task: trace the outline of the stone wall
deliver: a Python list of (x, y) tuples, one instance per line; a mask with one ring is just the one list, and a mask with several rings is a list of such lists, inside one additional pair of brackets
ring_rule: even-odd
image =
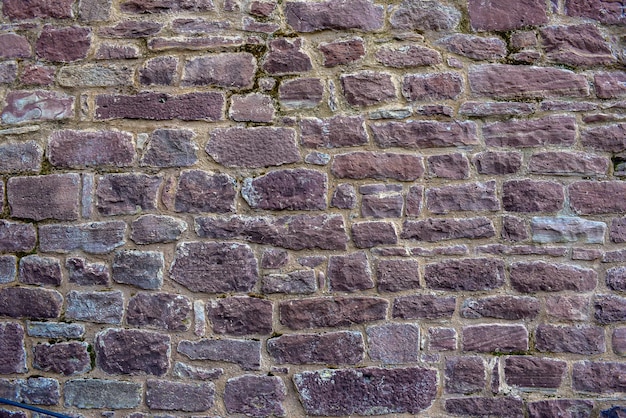
[[(79, 417), (358, 416), (618, 417), (626, 415), (626, 152), (626, 3), (611, 0), (24, 0), (3, 0), (0, 21), (0, 204), (0, 396)], [(24, 417), (5, 409), (2, 417)]]

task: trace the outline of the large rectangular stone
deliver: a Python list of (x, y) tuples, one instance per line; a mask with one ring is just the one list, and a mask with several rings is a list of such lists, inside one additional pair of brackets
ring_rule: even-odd
[(108, 222), (96, 222), (84, 224), (72, 225), (66, 225), (52, 224), (39, 226), (40, 244), (40, 249), (45, 252), (56, 252), (65, 253), (77, 250), (82, 250), (88, 253), (99, 254), (109, 253), (118, 247), (124, 245), (125, 239), (126, 223), (122, 221), (112, 221)]
[(79, 208), (80, 178), (77, 173), (26, 177), (14, 177), (9, 179), (7, 183), (7, 191), (8, 201), (11, 208), (11, 216), (21, 218), (31, 219), (38, 221), (46, 219), (67, 220), (78, 220)]
[(477, 129), (474, 122), (457, 122), (451, 123), (447, 122), (427, 121), (411, 121), (409, 122), (389, 122), (373, 124), (370, 127), (372, 131), (374, 139), (377, 145), (384, 148), (393, 147), (399, 147), (412, 149), (461, 146), (478, 144)]

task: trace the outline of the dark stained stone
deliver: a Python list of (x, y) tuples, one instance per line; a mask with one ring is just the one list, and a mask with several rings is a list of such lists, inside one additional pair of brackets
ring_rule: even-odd
[(45, 25), (36, 43), (35, 48), (37, 56), (46, 60), (57, 62), (70, 62), (79, 60), (86, 57), (91, 44), (91, 28), (73, 26), (71, 27), (57, 27), (50, 25)]
[(67, 376), (86, 373), (87, 371), (91, 370), (90, 357), (88, 350), (88, 344), (85, 342), (75, 342), (51, 344), (38, 344), (33, 347), (33, 366), (37, 369), (60, 374)]
[(562, 209), (565, 199), (563, 187), (560, 183), (548, 181), (525, 179), (506, 181), (502, 187), (502, 203), (505, 210), (512, 212), (523, 212), (527, 213), (542, 212), (556, 212)]
[(145, 210), (152, 210), (156, 209), (158, 190), (162, 182), (162, 178), (157, 176), (150, 176), (145, 174), (135, 173), (125, 174), (108, 174), (99, 178), (98, 185), (96, 191), (97, 203), (96, 205), (100, 214), (108, 216), (126, 214), (133, 214)]
[(171, 331), (185, 331), (189, 328), (191, 320), (191, 312), (192, 304), (189, 298), (181, 295), (166, 293), (147, 293), (143, 292), (134, 296), (129, 300), (126, 315), (126, 320), (129, 325), (140, 327), (161, 329)]
[(178, 63), (178, 59), (173, 57), (158, 57), (146, 61), (143, 66), (139, 71), (139, 80), (142, 85), (165, 85), (165, 86), (174, 84), (177, 77), (176, 75)]
[(377, 263), (376, 271), (377, 285), (378, 290), (382, 292), (396, 292), (404, 290), (416, 289), (420, 288), (419, 275), (419, 263), (415, 260), (380, 259)]
[(345, 250), (348, 239), (345, 229), (344, 221), (342, 215), (292, 215), (294, 216), (268, 217), (257, 217), (235, 216), (228, 218), (206, 217), (196, 218), (196, 231), (199, 237), (220, 239), (229, 238), (237, 238), (256, 243), (267, 244), (288, 249), (297, 250), (317, 248), (331, 250)]
[(336, 255), (330, 256), (328, 266), (327, 277), (328, 275), (329, 286), (332, 291), (338, 291), (351, 292), (361, 290), (369, 289), (374, 287), (374, 283), (371, 277), (371, 273), (368, 261), (365, 252), (358, 252), (348, 255)]
[(296, 135), (294, 130), (289, 128), (257, 127), (249, 128), (233, 127), (231, 128), (218, 128), (211, 131), (209, 140), (206, 147), (206, 152), (218, 163), (230, 167), (242, 167), (255, 168), (281, 165), (301, 161), (301, 157), (296, 144)]
[[(3, 375), (17, 373), (24, 373), (27, 371), (26, 362), (26, 354), (24, 346), (24, 329), (21, 324), (10, 322), (0, 323), (0, 371)], [(7, 315), (3, 311), (1, 315)], [(20, 303), (16, 299), (15, 303)], [(3, 301), (0, 298), (0, 303)]]
[(321, 334), (289, 334), (269, 339), (267, 343), (267, 349), (274, 362), (278, 364), (320, 364), (343, 365), (352, 365), (360, 363), (364, 356), (364, 343), (362, 333), (351, 331), (341, 331)]
[(323, 210), (327, 208), (327, 198), (328, 180), (326, 174), (315, 170), (300, 169), (292, 170), (277, 170), (255, 178), (245, 178), (241, 192), (242, 196), (251, 207), (256, 209), (279, 210)]
[(507, 352), (526, 351), (529, 347), (529, 337), (528, 330), (522, 325), (486, 324), (488, 325), (472, 325), (463, 327), (462, 337), (463, 339), (462, 345), (463, 351), (494, 352)]
[(198, 148), (193, 139), (194, 135), (193, 131), (185, 129), (157, 129), (151, 133), (147, 147), (141, 159), (141, 164), (146, 166), (163, 167), (185, 167), (194, 165), (198, 159), (196, 155)]
[(411, 74), (403, 76), (402, 92), (403, 96), (409, 101), (432, 101), (452, 99), (456, 99), (463, 91), (463, 82), (461, 77), (458, 73), (446, 72), (445, 73), (425, 74)]
[(328, 0), (319, 2), (291, 1), (285, 3), (284, 12), (288, 24), (295, 30), (299, 32), (314, 32), (328, 29), (339, 30), (355, 29), (369, 32), (381, 29), (384, 23), (384, 10), (383, 6), (375, 4), (368, 0)]
[(256, 334), (269, 335), (272, 331), (272, 302), (262, 299), (250, 297), (230, 297), (214, 301), (211, 306), (207, 306), (207, 316), (210, 320), (215, 334), (225, 334), (239, 336)]
[(48, 18), (65, 19), (73, 17), (72, 8), (73, 0), (5, 0), (3, 3), (3, 14), (11, 20), (41, 18)]
[(363, 39), (359, 38), (354, 38), (346, 40), (338, 40), (327, 43), (321, 43), (318, 47), (323, 56), (323, 65), (326, 67), (334, 67), (340, 65), (348, 64), (357, 61), (365, 56), (365, 48)]
[(227, 381), (224, 392), (224, 402), (227, 411), (231, 414), (242, 414), (254, 417), (263, 417), (271, 415), (281, 417), (286, 415), (282, 403), (286, 398), (287, 394), (287, 390), (284, 383), (280, 377), (272, 376), (243, 375), (238, 377), (232, 378)]
[(459, 24), (461, 17), (461, 13), (455, 8), (440, 2), (433, 2), (425, 0), (403, 0), (401, 4), (395, 9), (391, 15), (390, 20), (392, 27), (398, 29), (424, 31), (438, 31), (454, 29)]
[(505, 276), (504, 271), (504, 263), (500, 260), (492, 258), (472, 258), (461, 260), (449, 260), (426, 265), (424, 272), (424, 278), (428, 287), (432, 289), (454, 291), (467, 290), (471, 291), (495, 289), (503, 285)]
[(218, 293), (231, 292), (250, 292), (258, 280), (257, 262), (252, 251), (248, 245), (225, 242), (185, 242), (178, 244), (175, 258), (170, 270), (170, 278), (194, 292)]
[(356, 247), (359, 248), (371, 248), (380, 245), (388, 245), (396, 244), (398, 240), (397, 234), (392, 223), (388, 222), (361, 222), (352, 224), (352, 238)]
[(474, 239), (489, 238), (495, 236), (495, 230), (493, 224), (488, 218), (482, 217), (476, 218), (454, 219), (445, 219), (433, 218), (417, 221), (404, 221), (401, 238), (432, 242), (457, 239)]
[(362, 145), (368, 142), (368, 137), (364, 123), (365, 119), (359, 116), (344, 116), (340, 115), (334, 117), (325, 119), (311, 118), (304, 118), (300, 121), (301, 137), (301, 142), (304, 146), (312, 148), (320, 148), (318, 147), (331, 148), (349, 146), (357, 146)]
[(295, 385), (307, 414), (321, 416), (360, 415), (406, 413), (416, 414), (430, 406), (434, 400), (437, 390), (437, 372), (433, 369), (416, 367), (408, 368), (385, 369), (373, 368), (308, 371), (295, 374), (293, 378)]
[(383, 299), (372, 297), (341, 297), (329, 298), (324, 297), (283, 301), (279, 303), (280, 322), (289, 328), (296, 330), (308, 328), (329, 327), (338, 327), (385, 319), (389, 302)]
[(338, 185), (333, 193), (331, 200), (331, 207), (335, 207), (341, 209), (354, 209), (357, 204), (356, 192), (352, 184), (344, 183)]
[(615, 295), (598, 295), (594, 301), (594, 315), (597, 322), (601, 324), (609, 324), (609, 323), (626, 321), (626, 298)]
[(177, 184), (174, 207), (176, 212), (197, 213), (221, 213), (234, 212), (236, 193), (235, 187), (236, 183), (235, 179), (226, 174), (221, 174), (198, 170), (186, 170), (181, 173)]
[(215, 386), (212, 382), (194, 383), (165, 381), (152, 379), (146, 380), (146, 397), (145, 401), (149, 408), (153, 410), (169, 410), (191, 412), (200, 412), (205, 411), (213, 407), (215, 400)]
[(19, 274), (18, 279), (21, 283), (33, 285), (38, 285), (47, 286), (45, 285), (57, 286), (61, 285), (62, 279), (62, 275), (60, 262), (57, 258), (49, 257), (44, 257), (36, 255), (28, 255), (20, 259), (19, 266)]
[(0, 252), (28, 252), (34, 249), (37, 240), (35, 227), (31, 224), (21, 223), (4, 220), (0, 220)]
[(533, 319), (538, 316), (541, 308), (540, 300), (532, 297), (504, 295), (502, 296), (493, 296), (475, 299), (470, 297), (464, 301), (460, 312), (462, 317), (475, 319), (486, 318), (493, 318), (510, 320)]
[(179, 342), (177, 352), (193, 360), (201, 360), (220, 361), (239, 364), (243, 370), (259, 370), (261, 359), (261, 341), (247, 340), (223, 339), (205, 339), (197, 341), (193, 341), (183, 340)]
[(57, 291), (39, 288), (15, 287), (0, 288), (0, 315), (15, 318), (47, 319), (56, 318), (60, 316), (63, 300), (62, 295)]
[(598, 276), (595, 270), (572, 265), (560, 264), (552, 264), (541, 261), (535, 262), (521, 262), (513, 263), (510, 267), (510, 279), (512, 287), (520, 292), (527, 293), (532, 293), (540, 291), (549, 292), (553, 292), (569, 290), (582, 292), (594, 290), (598, 281)]
[(170, 364), (169, 358), (170, 354), (170, 336), (147, 331), (118, 329), (108, 329), (96, 335), (95, 344), (97, 364), (102, 370), (109, 374), (144, 374), (160, 376), (165, 374), (169, 368)]

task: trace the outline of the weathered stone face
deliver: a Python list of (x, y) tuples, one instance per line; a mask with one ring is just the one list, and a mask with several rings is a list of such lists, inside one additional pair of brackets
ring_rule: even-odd
[(170, 364), (170, 336), (147, 331), (114, 329), (109, 329), (97, 334), (95, 347), (98, 367), (109, 374), (144, 374), (160, 376), (166, 373)]

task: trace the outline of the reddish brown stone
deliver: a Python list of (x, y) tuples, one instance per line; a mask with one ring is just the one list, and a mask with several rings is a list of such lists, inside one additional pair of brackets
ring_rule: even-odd
[(293, 170), (277, 170), (253, 179), (245, 178), (241, 194), (248, 204), (253, 208), (272, 210), (323, 210), (327, 208), (326, 198), (328, 185), (327, 175), (316, 170), (297, 169)]
[(493, 38), (483, 37), (461, 34), (456, 34), (447, 37), (438, 42), (442, 44), (451, 52), (471, 58), (475, 60), (491, 60), (500, 59), (506, 56), (507, 51), (506, 47), (506, 43), (499, 38)]
[(178, 59), (173, 57), (158, 57), (146, 61), (143, 66), (139, 71), (139, 80), (142, 85), (172, 85), (175, 81), (178, 62)]
[(391, 74), (368, 71), (363, 71), (355, 74), (347, 74), (340, 77), (344, 95), (347, 102), (353, 106), (369, 106), (396, 100), (396, 90), (391, 78)]
[(427, 159), (430, 174), (435, 177), (460, 180), (469, 177), (469, 161), (465, 155), (458, 153), (454, 154), (449, 154), (429, 156)]
[(496, 185), (495, 181), (490, 181), (485, 183), (472, 183), (434, 188), (429, 188), (426, 192), (426, 208), (433, 213), (442, 214), (452, 211), (496, 211), (500, 209), (500, 204), (496, 194)]
[(11, 177), (7, 183), (7, 192), (8, 202), (11, 209), (11, 216), (30, 219), (37, 221), (45, 219), (74, 220), (78, 218), (79, 205), (78, 201), (80, 186), (80, 179), (78, 174), (59, 174), (53, 175), (26, 177)]
[(541, 29), (542, 42), (547, 55), (548, 59), (554, 62), (576, 66), (606, 65), (615, 61), (615, 57), (613, 56), (608, 44), (603, 38), (598, 28), (591, 24), (584, 24), (582, 25), (556, 26), (551, 26)]
[(191, 412), (200, 412), (205, 411), (213, 407), (215, 400), (215, 385), (210, 382), (196, 383), (176, 382), (172, 382), (149, 379), (146, 382), (146, 396), (145, 401), (147, 406), (153, 410), (169, 410)]
[(510, 268), (510, 278), (512, 286), (519, 292), (528, 293), (532, 293), (540, 291), (552, 292), (568, 290), (579, 291), (589, 291), (595, 289), (598, 279), (595, 270), (562, 264), (552, 264), (539, 261), (537, 262), (523, 262), (513, 263)]
[(110, 285), (110, 275), (107, 265), (103, 263), (87, 263), (86, 259), (75, 257), (70, 257), (66, 259), (65, 267), (67, 267), (69, 282), (81, 285)]
[(410, 319), (434, 319), (451, 318), (456, 309), (456, 297), (441, 297), (430, 295), (416, 295), (399, 297), (394, 299), (392, 314), (393, 318)]
[(91, 22), (105, 21), (108, 20), (111, 14), (112, 0), (79, 0), (78, 5), (79, 16), (81, 20)]
[(59, 286), (62, 281), (62, 275), (60, 262), (57, 258), (49, 257), (44, 257), (37, 255), (29, 255), (20, 259), (19, 266), (19, 276), (18, 278), (21, 283), (35, 285), (40, 285), (44, 286), (48, 285), (55, 286)]
[(95, 118), (100, 120), (113, 119), (132, 119), (165, 120), (178, 119), (187, 121), (192, 120), (198, 120), (213, 121), (222, 120), (225, 103), (224, 93), (210, 92), (198, 92), (176, 95), (161, 93), (145, 92), (133, 95), (100, 94), (95, 97), (96, 110)]
[(126, 223), (123, 221), (113, 221), (109, 222), (94, 222), (86, 224), (72, 225), (39, 225), (39, 244), (42, 251), (48, 251), (65, 253), (77, 250), (82, 250), (88, 253), (101, 254), (108, 253), (120, 246), (124, 245), (125, 239)]
[(455, 219), (445, 218), (447, 219), (437, 219), (433, 218), (417, 221), (404, 221), (401, 238), (408, 239), (431, 242), (456, 239), (474, 239), (489, 238), (495, 236), (495, 230), (493, 224), (488, 218), (480, 217), (475, 218)]
[(397, 243), (398, 239), (395, 229), (392, 223), (388, 222), (360, 222), (352, 225), (352, 238), (356, 247), (359, 248), (371, 248), (380, 245), (392, 245)]
[(565, 200), (563, 186), (559, 183), (547, 181), (538, 181), (527, 179), (506, 181), (503, 185), (502, 203), (505, 210), (513, 212), (556, 212), (562, 209)]
[(316, 292), (318, 286), (318, 282), (314, 270), (297, 270), (287, 274), (271, 274), (263, 277), (261, 291), (265, 294), (279, 293), (292, 294), (311, 294)]
[(506, 383), (513, 386), (528, 388), (551, 388), (555, 389), (561, 386), (567, 366), (566, 362), (556, 360), (526, 356), (511, 356), (504, 359), (504, 371)]
[[(623, 213), (626, 209), (626, 201), (622, 197), (626, 192), (626, 183), (619, 181), (604, 181), (600, 182), (590, 181), (581, 181), (570, 184), (568, 188), (570, 200), (570, 206), (576, 213), (585, 215), (615, 213)], [(607, 200), (606, 196), (613, 196)]]
[(258, 298), (246, 297), (228, 297), (230, 298), (220, 299), (213, 303), (211, 307), (207, 307), (207, 316), (210, 320), (213, 326), (214, 333), (219, 334), (226, 334), (238, 336), (257, 334), (266, 335), (272, 333), (272, 302)]
[(589, 319), (589, 311), (590, 299), (586, 296), (553, 295), (546, 298), (546, 312), (549, 317), (559, 320), (580, 321)]
[(63, 298), (59, 292), (40, 288), (16, 287), (7, 287), (0, 290), (0, 315), (15, 318), (47, 319), (59, 317), (63, 302)]
[[(499, 98), (544, 98), (567, 97), (580, 97), (589, 95), (589, 87), (585, 76), (576, 74), (571, 71), (554, 68), (544, 67), (523, 66), (496, 64), (472, 66), (469, 72), (469, 80), (472, 93), (477, 96), (485, 96)], [(515, 4), (525, 7), (522, 2), (515, 0)], [(535, 3), (539, 0), (527, 0)], [(488, 13), (493, 16), (493, 9)], [(480, 0), (474, 0), (477, 4)]]
[(204, 12), (214, 10), (214, 5), (212, 0), (196, 0), (191, 2), (182, 0), (126, 0), (121, 5), (121, 10), (127, 13), (135, 13), (139, 14), (146, 13), (161, 13), (182, 12), (186, 11), (193, 12)]
[(425, 267), (424, 277), (428, 287), (433, 289), (453, 291), (468, 291), (487, 290), (501, 287), (504, 283), (505, 274), (504, 271), (504, 263), (500, 260), (488, 258), (476, 258), (478, 259), (449, 260), (434, 264), (430, 264)]
[(378, 50), (375, 55), (376, 60), (384, 66), (396, 68), (405, 68), (427, 66), (436, 65), (442, 62), (441, 54), (437, 51), (433, 49), (416, 45), (409, 45), (396, 48), (383, 47)]
[(279, 303), (280, 323), (293, 330), (323, 327), (338, 327), (385, 319), (389, 303), (385, 299), (370, 297), (336, 297), (334, 298), (314, 298), (283, 301)]
[(60, 374), (67, 376), (82, 374), (91, 370), (90, 357), (88, 351), (88, 344), (84, 342), (68, 342), (68, 343), (46, 344), (38, 344), (33, 347), (33, 365), (36, 369)]
[(402, 210), (404, 201), (402, 195), (396, 193), (387, 195), (382, 194), (378, 195), (367, 195), (362, 198), (361, 211), (361, 216), (364, 217), (387, 218), (400, 217), (402, 216)]
[(390, 22), (393, 28), (408, 30), (416, 30), (420, 32), (427, 31), (437, 31), (454, 29), (459, 23), (461, 15), (457, 9), (438, 2), (434, 2), (419, 0), (404, 0), (394, 11), (390, 17)]
[(115, 215), (136, 213), (142, 210), (152, 210), (156, 209), (157, 194), (162, 181), (162, 177), (150, 176), (143, 174), (109, 174), (99, 178), (96, 194), (98, 200), (96, 205), (100, 214), (111, 216)]
[(337, 30), (357, 29), (368, 32), (377, 30), (382, 28), (384, 23), (384, 13), (383, 6), (375, 4), (367, 0), (328, 0), (314, 3), (301, 1), (286, 2), (284, 12), (288, 24), (295, 30), (299, 32), (314, 32), (328, 29)]
[[(31, 46), (27, 38), (22, 36), (10, 33), (5, 34), (0, 34), (0, 58), (4, 59), (17, 58), (28, 58), (32, 56)], [(6, 12), (7, 3), (5, 1), (4, 6)]]
[(457, 98), (463, 92), (463, 83), (462, 79), (458, 73), (438, 73), (434, 74), (419, 74), (407, 75), (403, 77), (402, 94), (409, 101), (427, 101), (453, 99)]
[(581, 143), (587, 148), (608, 152), (618, 153), (626, 150), (626, 123), (617, 123), (614, 124), (586, 129), (581, 132)]
[(522, 116), (531, 114), (535, 112), (536, 106), (531, 103), (507, 102), (476, 102), (471, 101), (467, 102), (464, 102), (459, 109), (460, 114), (472, 117), (480, 117), (506, 115)]
[(466, 357), (453, 357), (446, 360), (445, 366), (444, 383), (445, 393), (452, 394), (463, 394), (467, 395), (481, 391), (485, 388), (486, 382), (485, 364), (482, 358), (474, 356)]
[(134, 326), (167, 330), (172, 331), (184, 331), (188, 329), (191, 318), (191, 301), (185, 296), (166, 293), (139, 293), (129, 300), (126, 316), (127, 323)]
[(457, 349), (457, 333), (455, 329), (451, 328), (434, 327), (428, 329), (428, 350), (441, 351), (452, 351)]
[(471, 160), (479, 174), (498, 175), (512, 174), (516, 173), (520, 170), (522, 163), (522, 154), (517, 152), (496, 152), (489, 151), (476, 154)]
[(286, 388), (281, 378), (276, 376), (267, 376), (245, 375), (229, 379), (226, 383), (224, 394), (224, 403), (229, 414), (242, 414), (255, 417), (263, 417), (272, 415), (281, 417), (286, 415), (282, 403), (286, 398), (287, 392)]
[(269, 53), (266, 55), (262, 65), (263, 70), (272, 75), (278, 75), (295, 74), (307, 72), (312, 69), (312, 63), (310, 57), (301, 49), (302, 45), (302, 38), (295, 38), (293, 41), (287, 38), (280, 38), (269, 41)]
[(433, 369), (416, 367), (391, 369), (373, 368), (306, 371), (294, 375), (295, 386), (301, 397), (306, 414), (324, 416), (365, 415), (373, 413), (380, 414), (408, 413), (417, 414), (431, 405), (435, 398), (437, 385), (437, 372)]
[(507, 352), (524, 351), (528, 350), (529, 338), (527, 329), (522, 325), (513, 325), (490, 324), (486, 325), (472, 325), (463, 327), (463, 351), (494, 352)]
[(96, 335), (95, 344), (97, 364), (102, 370), (109, 374), (128, 374), (132, 375), (141, 374), (155, 375), (160, 376), (166, 373), (169, 367), (170, 336), (147, 331), (119, 329), (108, 329)]
[(550, 116), (546, 118), (526, 120), (517, 120), (488, 124), (483, 127), (483, 132), (486, 144), (490, 146), (509, 147), (534, 147), (552, 145), (570, 146), (575, 142), (576, 128), (575, 118), (568, 116)]
[(200, 170), (186, 170), (181, 173), (177, 186), (175, 198), (175, 212), (200, 213), (226, 213), (234, 211), (236, 194), (235, 185), (235, 180), (226, 174), (216, 174)]
[(239, 340), (222, 338), (213, 340), (206, 339), (195, 341), (181, 340), (176, 351), (193, 360), (200, 360), (221, 361), (238, 364), (245, 370), (256, 370), (260, 369), (261, 353), (261, 344), (259, 341), (247, 340)]
[(66, 27), (62, 28), (46, 25), (43, 29), (36, 43), (35, 49), (38, 57), (51, 61), (58, 62), (70, 62), (82, 59), (86, 57), (91, 44), (91, 29), (82, 27)]
[(547, 23), (546, 6), (544, 2), (540, 0), (491, 0), (487, 1), (473, 0), (469, 0), (469, 8), (470, 22), (472, 27), (477, 30), (492, 31), (506, 31), (523, 27), (541, 25)]
[(338, 255), (330, 256), (328, 266), (327, 276), (328, 274), (329, 288), (333, 291), (339, 291), (350, 292), (372, 288), (375, 286), (371, 278), (371, 273), (368, 261), (365, 252), (358, 252), (348, 255)]
[[(24, 329), (21, 324), (10, 322), (2, 322), (0, 326), (0, 373), (4, 374), (23, 373), (27, 372), (26, 363), (26, 355), (24, 347)], [(7, 315), (3, 311), (2, 315)]]
[(421, 214), (422, 208), (422, 203), (424, 192), (423, 186), (411, 186), (406, 196), (406, 203), (405, 212), (406, 216), (411, 217), (417, 217)]
[(417, 261), (413, 260), (404, 260), (382, 259), (378, 261), (376, 271), (378, 290), (382, 292), (396, 292), (404, 290), (416, 289), (420, 288), (419, 275), (419, 265)]
[(365, 56), (365, 48), (363, 39), (359, 38), (354, 38), (347, 40), (340, 40), (328, 43), (321, 43), (318, 47), (323, 56), (323, 65), (326, 67), (334, 67), (338, 65), (342, 65), (351, 63), (357, 61)]
[(206, 147), (206, 152), (217, 162), (228, 167), (244, 167), (255, 168), (281, 165), (300, 161), (301, 157), (296, 145), (294, 129), (288, 128), (257, 127), (252, 128), (232, 127), (234, 128), (218, 128), (211, 131), (209, 140)]
[(364, 152), (352, 152), (354, 153), (340, 154), (335, 156), (332, 164), (331, 171), (334, 176), (341, 178), (361, 179), (366, 178), (385, 179), (389, 178), (401, 181), (412, 181), (421, 177), (424, 172), (422, 157), (405, 154)]
[(626, 364), (618, 362), (580, 361), (573, 364), (572, 381), (573, 390), (584, 392), (599, 393), (621, 393), (626, 391), (626, 384), (623, 377), (626, 373)]
[(301, 142), (305, 147), (316, 148), (320, 147), (331, 148), (347, 146), (357, 146), (362, 145), (368, 142), (368, 136), (364, 124), (365, 118), (356, 116), (337, 116), (327, 119), (307, 118), (303, 118), (300, 123), (301, 135)]
[(296, 79), (281, 81), (279, 89), (279, 99), (282, 107), (289, 109), (304, 109), (317, 107), (323, 101), (324, 86), (319, 78), (300, 78)]
[(409, 122), (391, 122), (375, 124), (370, 126), (377, 145), (384, 148), (393, 147), (399, 147), (411, 149), (460, 146), (473, 145), (478, 143), (478, 139), (476, 131), (476, 125), (472, 122), (457, 122), (453, 123), (430, 121), (411, 121)]
[(100, 60), (116, 60), (133, 59), (139, 57), (139, 50), (134, 46), (122, 46), (111, 44), (101, 44), (95, 54), (93, 59)]
[(585, 400), (555, 399), (557, 400), (547, 400), (527, 403), (529, 418), (541, 418), (549, 416), (557, 416), (565, 418), (590, 418), (594, 404), (593, 401)]
[(564, 175), (606, 175), (609, 167), (609, 160), (605, 157), (591, 154), (562, 152), (552, 151), (554, 152), (542, 152), (533, 154), (529, 162), (529, 170), (534, 173)]
[(531, 320), (538, 316), (540, 311), (541, 306), (538, 299), (531, 297), (504, 295), (506, 296), (494, 296), (475, 299), (469, 298), (464, 301), (460, 312), (462, 317), (474, 319), (485, 318), (491, 318), (511, 320), (518, 320), (522, 319)]
[(617, 322), (626, 321), (626, 298), (615, 295), (598, 295), (594, 301), (594, 315), (597, 322), (601, 324), (607, 324)]
[(364, 343), (361, 333), (352, 331), (341, 331), (322, 334), (291, 334), (269, 339), (267, 343), (267, 349), (274, 362), (278, 364), (319, 364), (342, 365), (352, 365), (360, 363), (364, 356)]
[(603, 328), (594, 326), (558, 326), (542, 324), (537, 327), (535, 338), (535, 345), (537, 350), (542, 352), (563, 353), (570, 353), (586, 355), (600, 354), (606, 352), (606, 346)]
[(350, 184), (343, 183), (338, 185), (333, 194), (331, 201), (331, 207), (335, 207), (341, 209), (351, 209), (355, 208), (357, 203), (356, 194), (354, 187)]
[(616, 71), (614, 72), (602, 72), (594, 74), (594, 85), (597, 97), (604, 99), (621, 98), (626, 97), (626, 72)]
[(343, 217), (339, 215), (295, 215), (270, 218), (266, 217), (247, 217), (239, 216), (228, 218), (196, 218), (196, 231), (199, 236), (205, 238), (237, 238), (257, 243), (266, 244), (296, 250), (317, 248), (331, 250), (345, 250), (347, 241)]
[(170, 277), (175, 281), (195, 292), (217, 293), (230, 292), (249, 292), (258, 281), (257, 262), (249, 246), (243, 244), (208, 242), (186, 242), (178, 245), (176, 255), (170, 271)]
[(151, 135), (145, 151), (141, 159), (141, 165), (160, 167), (185, 167), (194, 165), (197, 161), (197, 157), (196, 153), (198, 148), (193, 139), (195, 132), (185, 129), (156, 129)]
[(623, 24), (626, 20), (621, 3), (608, 0), (566, 0), (565, 7), (567, 16), (581, 17), (593, 19), (605, 24), (616, 25)]
[(24, 122), (54, 120), (71, 119), (74, 115), (74, 97), (59, 92), (42, 90), (28, 91), (15, 90), (8, 93), (5, 98), (6, 106), (3, 108), (1, 116), (2, 123), (9, 124), (15, 124)]
[(142, 21), (129, 20), (118, 23), (114, 26), (99, 28), (98, 35), (108, 38), (145, 38), (156, 34), (162, 30), (162, 24), (156, 22)]
[(367, 333), (370, 358), (375, 361), (380, 361), (385, 364), (409, 363), (418, 361), (418, 356), (420, 344), (420, 330), (417, 325), (409, 324), (390, 323), (381, 325), (371, 326), (367, 328)]
[(245, 95), (233, 95), (231, 98), (231, 106), (229, 110), (229, 115), (233, 120), (238, 121), (263, 122), (271, 122), (274, 117), (274, 108), (272, 98), (269, 96), (256, 93)]
[(506, 418), (524, 418), (524, 402), (520, 399), (509, 397), (464, 397), (466, 398), (449, 399), (445, 400), (445, 411), (451, 414), (461, 416), (484, 416)]
[(3, 12), (5, 16), (12, 20), (38, 18), (49, 18), (64, 19), (73, 17), (72, 8), (73, 0), (5, 0), (3, 3)]
[[(181, 81), (181, 85), (188, 86), (196, 86), (209, 85), (228, 88), (246, 88), (252, 85), (254, 75), (257, 69), (256, 65), (256, 61), (253, 55), (248, 53), (222, 53), (224, 54), (209, 55), (192, 58), (186, 62)], [(232, 68), (237, 68), (239, 71), (232, 71)]]
[(26, 64), (23, 68), (20, 77), (20, 81), (26, 85), (32, 85), (34, 86), (39, 85), (43, 86), (47, 85), (51, 85), (54, 81), (55, 73), (56, 69), (54, 67), (30, 64)]
[(92, 131), (62, 130), (53, 132), (49, 139), (48, 146), (48, 157), (51, 163), (55, 166), (67, 168), (78, 168), (94, 166), (109, 166), (124, 167), (133, 163), (135, 156), (135, 150), (132, 136), (129, 132), (111, 131)]

